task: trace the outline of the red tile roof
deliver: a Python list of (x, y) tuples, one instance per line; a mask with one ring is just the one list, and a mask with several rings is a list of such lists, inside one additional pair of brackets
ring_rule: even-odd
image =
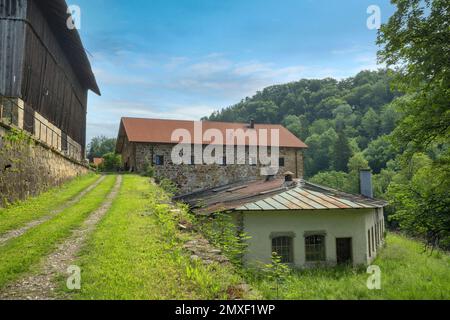
[(104, 162), (104, 158), (93, 158), (93, 164), (97, 166), (103, 163)]
[[(194, 138), (194, 121), (174, 120), (153, 119), (135, 118), (122, 118), (120, 131), (125, 131), (118, 134), (119, 138), (125, 134), (130, 142), (155, 143), (166, 143), (173, 144), (181, 142), (179, 141), (172, 141), (172, 133), (177, 129), (187, 129), (190, 133), (193, 140)], [(266, 129), (268, 138), (268, 145), (271, 146), (270, 135), (270, 129), (279, 129), (280, 147), (307, 148), (307, 145), (288, 130), (281, 125), (259, 124), (255, 124), (255, 129), (259, 137), (259, 130)], [(203, 121), (202, 126), (203, 132), (209, 129), (218, 129), (223, 135), (225, 141), (226, 139), (226, 130), (230, 129), (234, 130), (238, 129), (242, 129), (246, 132), (253, 129), (249, 129), (249, 124), (205, 121)], [(210, 144), (212, 141), (203, 140), (203, 144)], [(248, 145), (248, 139), (246, 139), (245, 144)]]

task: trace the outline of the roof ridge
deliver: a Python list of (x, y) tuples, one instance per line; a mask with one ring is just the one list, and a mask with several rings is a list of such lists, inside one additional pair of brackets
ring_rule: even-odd
[[(207, 120), (195, 120), (179, 119), (175, 119), (155, 118), (135, 117), (121, 117), (121, 119), (129, 119), (144, 120), (167, 121), (171, 121), (192, 122), (190, 123), (199, 122), (208, 123), (229, 124), (238, 124), (247, 125), (250, 123), (240, 122), (221, 121)], [(284, 127), (282, 128), (288, 129), (286, 127), (281, 124), (263, 123), (255, 123), (255, 125), (264, 126), (271, 126)]]
[(333, 192), (337, 194), (338, 195), (351, 196), (364, 199), (376, 201), (385, 201), (383, 200), (371, 197), (366, 196), (361, 194), (347, 192), (343, 191), (333, 188), (310, 182), (305, 180), (305, 182), (304, 180), (305, 185), (310, 185), (310, 186), (319, 188), (329, 192)]

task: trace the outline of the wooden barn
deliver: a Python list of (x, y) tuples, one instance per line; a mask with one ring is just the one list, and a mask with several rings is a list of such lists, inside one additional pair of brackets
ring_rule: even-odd
[(67, 12), (68, 6), (64, 0), (0, 0), (0, 120), (6, 121), (27, 131), (43, 142), (77, 160), (84, 160), (86, 140), (86, 121), (88, 90), (100, 94), (91, 66), (77, 30), (68, 27), (67, 22), (70, 16)]

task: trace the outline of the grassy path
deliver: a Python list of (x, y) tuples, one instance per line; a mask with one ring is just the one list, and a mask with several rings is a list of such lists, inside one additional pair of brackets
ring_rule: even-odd
[(35, 227), (51, 219), (62, 212), (67, 208), (73, 205), (81, 200), (85, 195), (91, 191), (96, 187), (103, 181), (105, 177), (101, 176), (96, 182), (92, 184), (77, 195), (68, 201), (63, 204), (57, 209), (52, 211), (47, 215), (32, 221), (17, 229), (14, 229), (0, 236), (0, 245), (1, 245), (14, 238), (16, 238), (22, 235), (30, 229)]
[(57, 211), (61, 207), (62, 207), (69, 201), (74, 198), (95, 182), (100, 177), (94, 174), (91, 174), (76, 178), (62, 186), (54, 188), (40, 195), (40, 196), (23, 201), (6, 208), (0, 208), (0, 234), (3, 239), (6, 233), (19, 228), (31, 221), (38, 219), (48, 214), (53, 211)]
[(3, 291), (3, 295), (11, 299), (23, 299), (46, 300), (56, 298), (55, 294), (55, 290), (58, 277), (66, 274), (68, 268), (72, 263), (86, 238), (94, 229), (97, 223), (99, 222), (110, 207), (114, 198), (116, 197), (121, 185), (122, 176), (117, 176), (114, 187), (102, 204), (99, 208), (90, 214), (80, 227), (72, 231), (71, 236), (58, 246), (58, 248), (45, 258), (43, 263), (40, 266), (39, 271), (29, 276), (25, 277), (14, 283), (7, 286)]
[[(71, 292), (72, 299), (204, 299), (227, 298), (227, 292), (229, 288), (240, 283), (241, 279), (235, 275), (232, 267), (215, 264), (208, 267), (198, 262), (192, 261), (182, 249), (182, 245), (176, 237), (178, 231), (170, 213), (170, 208), (163, 204), (167, 199), (158, 187), (149, 183), (148, 179), (139, 176), (125, 175), (123, 185), (110, 210), (99, 224), (96, 230), (89, 239), (78, 260), (75, 264), (81, 266), (82, 286), (80, 291)], [(65, 288), (65, 280), (61, 280), (61, 288)]]
[(28, 272), (37, 272), (36, 267), (43, 257), (54, 251), (61, 242), (70, 235), (72, 230), (80, 225), (86, 219), (88, 215), (99, 207), (103, 202), (105, 198), (112, 188), (115, 180), (115, 176), (107, 176), (98, 186), (87, 194), (81, 201), (66, 209), (58, 215), (51, 219), (30, 230), (21, 236), (11, 240), (4, 245), (0, 247), (0, 288), (4, 288), (7, 283), (19, 278), (19, 277)]

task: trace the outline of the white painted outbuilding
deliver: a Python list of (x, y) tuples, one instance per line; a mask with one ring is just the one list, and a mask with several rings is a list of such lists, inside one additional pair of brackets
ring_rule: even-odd
[[(297, 267), (306, 267), (321, 264), (334, 265), (338, 263), (350, 262), (355, 265), (362, 264), (369, 264), (375, 257), (384, 240), (383, 234), (384, 230), (384, 221), (382, 209), (332, 209), (328, 210), (306, 210), (272, 211), (252, 211), (236, 212), (240, 217), (243, 229), (250, 237), (248, 241), (248, 249), (244, 259), (248, 264), (270, 263), (272, 252), (276, 252), (282, 257), (283, 261)], [(378, 234), (377, 228), (381, 228)]]
[(236, 226), (249, 237), (247, 241), (248, 247), (244, 257), (244, 262), (249, 265), (267, 264), (271, 262), (273, 252), (277, 253), (285, 263), (298, 268), (322, 265), (333, 265), (340, 264), (365, 265), (372, 262), (384, 243), (385, 224), (383, 210), (386, 202), (374, 199), (371, 195), (370, 178), (366, 171), (361, 176), (361, 190), (368, 195), (355, 195), (299, 180), (295, 181), (290, 177), (278, 180), (254, 181), (226, 186), (179, 197), (190, 205), (197, 214), (208, 214), (223, 212), (231, 215)]

